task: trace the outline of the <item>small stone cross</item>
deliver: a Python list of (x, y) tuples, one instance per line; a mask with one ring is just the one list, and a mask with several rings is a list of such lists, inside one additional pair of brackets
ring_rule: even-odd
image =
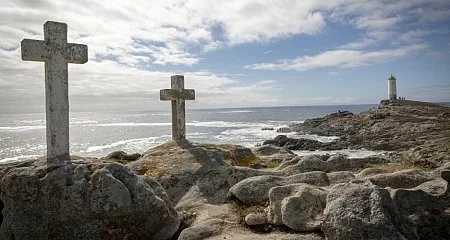
[(160, 90), (160, 100), (171, 101), (172, 105), (172, 140), (181, 140), (186, 139), (185, 111), (185, 100), (195, 100), (195, 91), (192, 89), (184, 89), (184, 75), (176, 75), (171, 77), (171, 89), (164, 89)]
[(46, 128), (47, 150), (47, 165), (51, 167), (61, 166), (70, 163), (69, 147), (69, 111), (68, 88), (68, 63), (85, 64), (88, 60), (88, 49), (86, 45), (67, 43), (67, 24), (49, 21), (44, 24), (44, 41), (40, 40), (24, 39), (21, 43), (21, 47), (22, 59), (26, 61), (40, 61), (45, 62)]

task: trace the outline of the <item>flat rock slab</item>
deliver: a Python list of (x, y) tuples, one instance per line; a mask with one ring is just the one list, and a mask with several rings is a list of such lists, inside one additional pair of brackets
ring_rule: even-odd
[(436, 178), (433, 174), (424, 171), (411, 169), (413, 170), (404, 170), (391, 173), (382, 173), (367, 177), (365, 179), (380, 187), (403, 188), (412, 188), (416, 187), (421, 184), (432, 180)]
[(370, 164), (381, 164), (389, 162), (386, 158), (378, 157), (356, 158), (349, 158), (345, 156), (341, 155), (337, 155), (329, 156), (324, 161), (324, 156), (309, 155), (302, 157), (296, 157), (289, 162), (280, 165), (279, 170), (287, 174), (292, 174), (304, 172), (319, 171), (329, 172), (342, 171), (349, 171), (354, 170), (361, 169), (365, 167)]

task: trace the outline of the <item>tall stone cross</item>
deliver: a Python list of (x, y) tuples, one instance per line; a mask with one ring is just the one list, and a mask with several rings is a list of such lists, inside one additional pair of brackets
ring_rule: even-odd
[(185, 100), (195, 100), (195, 91), (192, 89), (184, 89), (184, 75), (176, 75), (171, 77), (171, 89), (164, 89), (160, 90), (160, 100), (171, 101), (172, 105), (172, 140), (182, 140), (186, 138), (185, 112)]
[(40, 40), (24, 39), (21, 43), (21, 47), (22, 59), (26, 61), (40, 61), (45, 62), (45, 85), (46, 107), (46, 128), (47, 150), (47, 166), (61, 166), (70, 163), (69, 146), (69, 111), (68, 88), (68, 63), (85, 64), (88, 60), (88, 49), (86, 45), (67, 43), (67, 24), (49, 21), (44, 24), (44, 41)]

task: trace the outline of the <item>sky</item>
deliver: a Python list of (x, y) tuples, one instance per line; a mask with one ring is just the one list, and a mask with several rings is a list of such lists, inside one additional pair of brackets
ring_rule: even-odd
[(170, 103), (159, 101), (159, 89), (170, 88), (170, 75), (181, 74), (185, 76), (185, 87), (196, 89), (196, 100), (187, 102), (188, 108), (205, 108), (353, 104), (377, 103), (387, 97), (387, 79), (391, 73), (397, 77), (398, 95), (409, 99), (437, 102), (450, 102), (450, 0), (444, 0), (259, 0), (157, 0), (147, 1), (99, 0), (95, 1), (81, 0), (74, 1), (46, 0), (0, 0), (0, 113), (19, 113), (44, 112), (44, 63), (21, 61), (20, 42), (25, 38), (43, 40), (43, 23), (50, 20), (68, 24), (68, 42), (89, 45), (89, 61), (85, 64), (69, 64), (69, 96), (71, 111), (141, 111), (169, 109)]

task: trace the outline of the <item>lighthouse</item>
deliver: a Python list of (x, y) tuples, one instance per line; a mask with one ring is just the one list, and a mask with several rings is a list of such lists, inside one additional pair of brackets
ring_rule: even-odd
[(388, 99), (391, 100), (396, 100), (397, 98), (396, 80), (396, 78), (391, 74), (389, 78), (388, 79)]

